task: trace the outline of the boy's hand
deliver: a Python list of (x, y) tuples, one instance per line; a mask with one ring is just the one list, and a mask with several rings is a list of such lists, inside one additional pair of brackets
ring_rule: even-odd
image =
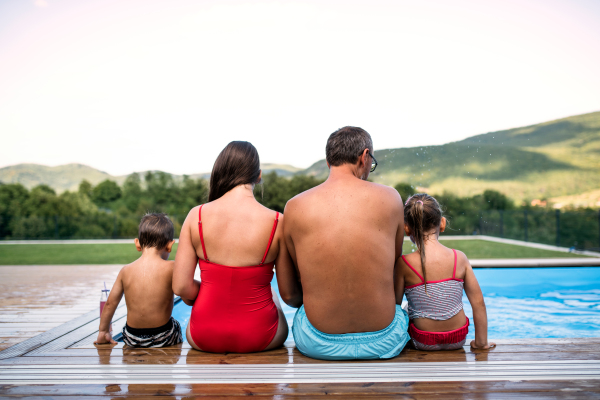
[(496, 344), (492, 342), (488, 342), (483, 345), (478, 345), (475, 340), (470, 341), (470, 345), (472, 349), (490, 349), (496, 347)]
[(108, 331), (100, 331), (97, 340), (93, 343), (96, 344), (117, 344), (117, 342), (113, 340), (112, 336), (112, 332)]

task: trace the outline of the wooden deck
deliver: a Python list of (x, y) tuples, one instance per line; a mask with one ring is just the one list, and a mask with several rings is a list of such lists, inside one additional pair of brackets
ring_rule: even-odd
[(111, 287), (122, 265), (84, 265), (82, 266), (0, 266), (0, 351), (15, 344), (37, 335), (71, 320), (91, 310), (98, 310), (101, 290), (104, 281)]
[[(467, 347), (460, 350), (444, 352), (425, 352), (407, 348), (393, 360), (361, 362), (328, 362), (311, 359), (302, 355), (289, 342), (286, 347), (263, 353), (247, 354), (210, 354), (193, 350), (187, 344), (161, 349), (130, 349), (121, 344), (97, 346), (92, 344), (97, 328), (98, 290), (89, 290), (90, 282), (100, 285), (105, 275), (108, 282), (115, 278), (118, 268), (99, 267), (94, 270), (86, 267), (60, 267), (50, 273), (49, 267), (34, 267), (18, 272), (11, 272), (12, 283), (1, 282), (5, 292), (0, 294), (0, 321), (9, 321), (0, 325), (48, 322), (24, 331), (28, 336), (51, 327), (47, 333), (30, 338), (0, 354), (0, 398), (75, 398), (162, 397), (173, 398), (254, 396), (260, 398), (322, 398), (327, 395), (342, 398), (405, 398), (409, 399), (472, 398), (498, 399), (527, 398), (560, 398), (579, 399), (600, 398), (600, 338), (578, 339), (535, 339), (497, 340), (498, 348), (488, 351), (474, 351)], [(124, 322), (125, 308), (120, 308), (114, 320), (115, 330)], [(82, 300), (79, 305), (69, 304), (69, 293)], [(33, 311), (26, 304), (35, 304), (36, 296), (41, 301)], [(58, 316), (71, 322), (57, 326)], [(55, 300), (55, 304), (44, 303), (43, 298)], [(26, 283), (34, 281), (35, 291)], [(93, 271), (98, 275), (90, 278)]]

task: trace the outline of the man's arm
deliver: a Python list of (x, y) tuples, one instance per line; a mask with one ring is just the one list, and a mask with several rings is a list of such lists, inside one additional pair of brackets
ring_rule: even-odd
[(114, 344), (118, 343), (112, 339), (111, 322), (115, 312), (123, 296), (122, 271), (124, 270), (121, 270), (118, 275), (116, 280), (109, 294), (109, 296), (104, 306), (100, 320), (99, 333), (97, 339), (93, 344), (104, 344), (109, 343)]
[(401, 263), (402, 263), (402, 258), (399, 258), (395, 264), (394, 273), (395, 274), (394, 279), (394, 287), (396, 300), (396, 304), (401, 305), (403, 300), (405, 284), (403, 271)]
[(395, 215), (397, 220), (397, 225), (395, 245), (395, 256), (396, 260), (400, 258), (403, 253), (403, 246), (405, 230), (404, 225), (404, 206), (401, 197), (395, 189), (392, 190), (395, 192), (394, 197), (396, 197), (394, 204), (394, 211), (392, 215)]
[(396, 302), (400, 306), (402, 303), (404, 292), (404, 276), (402, 266), (402, 258), (405, 229), (404, 226), (404, 208), (402, 198), (394, 188), (394, 205), (393, 203), (394, 210), (392, 215), (396, 216), (397, 221), (395, 243), (395, 258), (396, 260), (394, 270), (394, 283)]
[(198, 207), (194, 207), (189, 213), (181, 229), (178, 247), (175, 259), (172, 284), (172, 288), (174, 293), (182, 298), (185, 304), (192, 305), (197, 296), (200, 288), (200, 282), (194, 280), (194, 274), (198, 259), (195, 249), (192, 242), (191, 229), (194, 219), (194, 213), (198, 214)]

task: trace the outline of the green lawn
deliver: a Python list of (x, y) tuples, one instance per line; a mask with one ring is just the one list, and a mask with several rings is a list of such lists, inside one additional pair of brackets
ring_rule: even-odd
[[(56, 265), (79, 264), (127, 264), (137, 259), (141, 253), (138, 253), (133, 243), (129, 244), (48, 244), (0, 245), (0, 265)], [(174, 244), (170, 259), (174, 259), (175, 254), (178, 244)]]
[[(43, 265), (88, 264), (128, 264), (140, 256), (133, 244), (42, 244), (20, 245), (0, 245), (0, 265)], [(563, 257), (583, 257), (576, 254), (557, 252), (479, 240), (447, 240), (441, 242), (446, 246), (463, 251), (470, 258), (478, 259), (485, 258), (540, 258)], [(404, 254), (417, 250), (411, 242), (405, 241), (404, 246)], [(174, 245), (170, 259), (173, 259), (178, 245)]]
[[(462, 251), (466, 254), (468, 258), (477, 259), (493, 259), (516, 258), (528, 258), (587, 257), (571, 253), (560, 252), (533, 248), (522, 246), (499, 243), (482, 240), (442, 240), (441, 243), (448, 247)], [(416, 246), (409, 242), (405, 242), (403, 249), (405, 253), (407, 252), (416, 251)]]

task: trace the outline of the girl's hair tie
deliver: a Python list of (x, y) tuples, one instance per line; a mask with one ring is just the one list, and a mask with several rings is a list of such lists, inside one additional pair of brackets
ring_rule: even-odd
[(416, 203), (421, 203), (423, 206), (423, 202), (421, 200), (417, 200)]

